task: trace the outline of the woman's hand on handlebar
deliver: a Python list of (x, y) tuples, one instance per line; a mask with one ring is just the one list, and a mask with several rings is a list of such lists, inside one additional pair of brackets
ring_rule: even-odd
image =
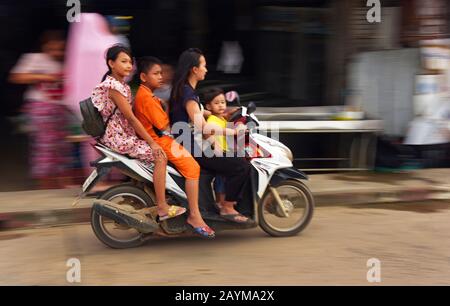
[(240, 107), (228, 107), (225, 111), (224, 115), (223, 115), (226, 120), (229, 121), (230, 121), (230, 119), (234, 113), (236, 113), (239, 109), (240, 111)]
[(231, 121), (233, 122), (237, 120), (237, 119), (241, 117), (241, 107), (238, 107), (227, 113), (225, 119), (226, 117), (227, 121)]

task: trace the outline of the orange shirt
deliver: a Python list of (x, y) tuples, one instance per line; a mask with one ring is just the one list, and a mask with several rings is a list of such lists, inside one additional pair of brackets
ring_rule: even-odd
[(135, 115), (142, 124), (151, 137), (156, 141), (160, 140), (153, 127), (161, 131), (167, 129), (169, 126), (169, 118), (167, 114), (164, 110), (161, 104), (161, 100), (153, 94), (153, 92), (147, 87), (143, 85), (140, 85), (135, 97), (134, 111)]
[(187, 150), (172, 138), (168, 136), (164, 136), (159, 138), (154, 129), (155, 128), (162, 131), (169, 127), (169, 118), (167, 114), (163, 109), (161, 102), (158, 98), (154, 96), (151, 90), (145, 86), (141, 85), (138, 90), (135, 97), (134, 113), (138, 119), (143, 125), (146, 130), (157, 144), (160, 145), (166, 154), (169, 161), (173, 163), (183, 176), (188, 179), (198, 180), (200, 175), (200, 167)]

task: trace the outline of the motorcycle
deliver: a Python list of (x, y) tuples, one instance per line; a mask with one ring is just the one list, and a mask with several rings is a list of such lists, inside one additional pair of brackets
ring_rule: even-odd
[[(258, 128), (260, 123), (254, 113), (257, 107), (251, 101), (247, 107), (240, 105), (238, 94), (234, 92), (225, 96), (237, 99), (238, 108), (228, 120), (235, 123), (240, 122), (251, 127), (245, 135), (244, 145), (245, 155), (251, 166), (251, 174), (242, 199), (238, 202), (236, 207), (239, 212), (252, 220), (243, 224), (225, 220), (221, 217), (217, 208), (212, 186), (215, 174), (202, 169), (199, 181), (199, 209), (206, 223), (217, 232), (233, 229), (247, 229), (259, 226), (268, 234), (275, 237), (283, 237), (296, 235), (307, 227), (313, 217), (314, 205), (314, 198), (304, 181), (308, 179), (307, 175), (292, 166), (293, 156), (289, 148), (280, 142), (260, 134)], [(154, 235), (173, 237), (192, 235), (192, 230), (187, 224), (185, 214), (159, 222), (157, 215), (155, 196), (152, 181), (152, 166), (146, 166), (138, 160), (114, 152), (99, 142), (93, 146), (102, 156), (90, 165), (96, 167), (83, 184), (81, 198), (87, 196), (97, 182), (114, 168), (118, 169), (132, 181), (111, 187), (105, 191), (94, 201), (91, 211), (91, 226), (97, 238), (108, 247), (121, 249), (141, 246)], [(167, 168), (166, 181), (166, 193), (168, 203), (188, 208), (187, 196), (184, 190), (184, 178), (169, 161)]]

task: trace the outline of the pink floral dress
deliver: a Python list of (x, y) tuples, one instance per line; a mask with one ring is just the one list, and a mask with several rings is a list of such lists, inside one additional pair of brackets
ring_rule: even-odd
[[(104, 135), (100, 138), (100, 142), (116, 152), (123, 154), (126, 154), (133, 158), (136, 158), (148, 165), (154, 160), (152, 150), (147, 142), (138, 137), (134, 129), (118, 108), (112, 116), (109, 122)], [(123, 95), (132, 106), (132, 96), (130, 88), (127, 84), (120, 82), (111, 76), (107, 76), (106, 80), (95, 88), (91, 97), (94, 105), (100, 112), (105, 123), (107, 119), (113, 112), (116, 107), (115, 103), (109, 98), (109, 90), (114, 89)]]

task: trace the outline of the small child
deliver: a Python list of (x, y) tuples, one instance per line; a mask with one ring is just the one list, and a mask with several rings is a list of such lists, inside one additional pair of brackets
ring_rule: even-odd
[[(227, 105), (224, 93), (220, 88), (212, 88), (205, 92), (204, 95), (205, 105), (207, 110), (211, 112), (211, 115), (208, 117), (207, 122), (218, 126), (222, 128), (226, 128), (228, 122), (225, 116)], [(225, 156), (228, 149), (227, 140), (225, 135), (214, 135), (216, 136), (211, 136), (207, 139), (213, 144), (214, 151), (217, 156)], [(214, 188), (216, 196), (216, 206), (220, 209), (225, 200), (225, 182), (224, 178), (220, 176), (216, 176), (214, 183)]]

